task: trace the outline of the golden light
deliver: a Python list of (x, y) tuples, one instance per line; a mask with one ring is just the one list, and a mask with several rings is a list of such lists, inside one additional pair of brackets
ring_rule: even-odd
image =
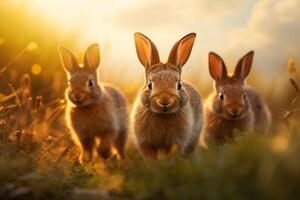
[[(61, 33), (68, 33), (76, 31), (76, 32), (80, 31), (82, 36), (87, 38), (94, 37), (91, 39), (98, 39), (99, 35), (101, 35), (101, 38), (110, 36), (112, 32), (120, 32), (119, 27), (116, 19), (120, 17), (119, 14), (120, 13), (128, 8), (134, 7), (138, 2), (137, 0), (106, 1), (106, 0), (89, 1), (81, 0), (63, 0), (65, 1), (57, 0), (46, 1), (36, 0), (29, 0), (28, 12), (30, 16), (36, 17), (40, 17), (44, 19), (47, 23), (52, 24), (55, 29), (56, 30)], [(126, 18), (122, 19), (126, 21)]]
[[(140, 2), (136, 0), (118, 0), (114, 1), (100, 0), (91, 1), (81, 0), (53, 0), (49, 1), (32, 0), (28, 1), (27, 13), (32, 18), (41, 18), (44, 24), (47, 24), (55, 34), (59, 35), (63, 38), (68, 38), (73, 37), (72, 46), (67, 46), (76, 53), (76, 51), (83, 51), (86, 47), (92, 43), (99, 43), (100, 47), (101, 61), (101, 65), (106, 67), (103, 71), (107, 69), (114, 69), (121, 68), (125, 66), (133, 66), (137, 63), (133, 41), (133, 29), (122, 26), (121, 22), (124, 23), (132, 18), (123, 17), (120, 13), (124, 13), (131, 9), (136, 7)], [(130, 68), (128, 74), (136, 73), (137, 74), (143, 70), (138, 71), (134, 68)], [(56, 45), (64, 45), (64, 39), (59, 39)], [(117, 55), (119, 59), (114, 59)], [(121, 52), (129, 52), (125, 54)]]
[(0, 39), (0, 45), (5, 43), (5, 39), (1, 38)]
[(271, 143), (272, 148), (274, 152), (279, 153), (285, 152), (287, 150), (289, 142), (288, 143), (288, 138), (284, 136), (280, 135), (275, 137), (274, 137)]
[[(100, 23), (104, 27), (105, 18), (111, 13), (111, 8), (116, 8), (115, 2), (110, 2), (102, 0), (96, 1), (72, 0), (63, 0), (65, 1), (57, 0), (45, 1), (35, 0), (31, 0), (29, 5), (29, 13), (35, 16), (39, 16), (45, 19), (48, 23), (53, 24), (57, 31), (61, 33), (68, 32), (83, 30), (89, 32), (91, 28), (100, 27)], [(126, 0), (127, 4), (123, 3), (123, 6), (128, 5), (131, 0)]]
[(32, 74), (37, 75), (39, 75), (42, 71), (42, 69), (41, 65), (37, 64), (33, 64), (35, 65), (32, 65), (31, 70)]
[(26, 48), (27, 51), (33, 51), (37, 49), (38, 47), (37, 43), (33, 42), (32, 42), (28, 44)]
[[(54, 23), (57, 25), (65, 25), (67, 29), (68, 28), (73, 25), (76, 25), (80, 20), (80, 15), (78, 12), (82, 6), (83, 1), (76, 1), (66, 0), (62, 1), (58, 0), (45, 1), (35, 0), (31, 0), (30, 5), (30, 12), (33, 14), (37, 14), (44, 18), (50, 22)], [(59, 27), (63, 29), (63, 26)]]

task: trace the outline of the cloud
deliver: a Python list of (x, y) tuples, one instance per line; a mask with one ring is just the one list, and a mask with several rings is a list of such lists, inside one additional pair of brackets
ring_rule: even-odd
[(300, 0), (286, 0), (282, 1), (276, 0), (262, 0), (257, 2), (256, 6), (255, 6), (246, 26), (230, 31), (227, 36), (229, 43), (223, 49), (226, 53), (226, 55), (237, 58), (253, 48), (256, 52), (255, 61), (256, 65), (265, 71), (271, 72), (276, 72), (278, 68), (286, 64), (289, 57), (293, 57), (299, 61), (300, 57), (300, 28), (299, 24), (300, 18), (300, 13), (298, 9), (300, 6)]
[(120, 9), (120, 12), (116, 15), (114, 19), (115, 23), (124, 28), (130, 30), (142, 27), (150, 29), (157, 28), (168, 28), (173, 26), (178, 27), (179, 24), (182, 30), (185, 26), (193, 25), (200, 25), (204, 23), (213, 23), (220, 19), (224, 18), (224, 16), (232, 14), (240, 10), (248, 4), (250, 0), (242, 1), (229, 0), (225, 1), (196, 0), (185, 0), (187, 1), (177, 0), (170, 1), (162, 0), (155, 0), (151, 1), (138, 1), (130, 6), (124, 9)]

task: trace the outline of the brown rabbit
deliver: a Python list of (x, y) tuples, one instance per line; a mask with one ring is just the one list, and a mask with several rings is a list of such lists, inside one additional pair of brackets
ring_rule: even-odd
[(141, 33), (135, 33), (135, 43), (138, 57), (141, 63), (145, 67), (146, 83), (141, 89), (135, 102), (132, 114), (133, 129), (137, 145), (144, 158), (151, 159), (157, 159), (158, 153), (160, 151), (167, 154), (175, 144), (183, 154), (187, 154), (193, 152), (198, 143), (199, 135), (203, 124), (202, 117), (202, 109), (200, 97), (192, 85), (186, 82), (181, 82), (181, 75), (182, 67), (187, 61), (190, 55), (196, 35), (195, 33), (188, 34), (176, 43), (171, 50), (167, 63), (160, 62), (159, 54), (156, 47), (153, 42)]
[[(66, 112), (66, 118), (67, 124), (71, 131), (74, 139), (81, 151), (80, 158), (80, 163), (92, 161), (94, 149), (97, 149), (98, 154), (104, 159), (110, 158), (112, 147), (113, 145), (121, 158), (125, 158), (125, 147), (127, 136), (128, 123), (127, 104), (125, 98), (120, 91), (111, 86), (98, 83), (97, 69), (100, 61), (99, 49), (98, 44), (92, 44), (87, 50), (84, 57), (84, 64), (82, 68), (72, 53), (68, 50), (62, 47), (60, 49), (60, 53), (62, 64), (67, 74), (68, 82), (68, 86), (66, 90), (67, 107)], [(100, 139), (100, 144), (96, 144), (96, 139)]]
[(221, 57), (214, 53), (209, 53), (209, 70), (212, 77), (215, 81), (214, 90), (209, 96), (204, 105), (204, 110), (206, 123), (201, 134), (201, 143), (205, 148), (209, 143), (222, 144), (228, 139), (234, 139), (235, 130), (242, 131), (251, 131), (253, 130), (265, 133), (269, 131), (271, 120), (271, 115), (268, 106), (257, 92), (245, 84), (245, 80), (249, 74), (253, 60), (254, 52), (252, 50), (240, 59), (236, 67), (234, 72), (231, 76), (227, 74), (227, 70), (224, 62)]

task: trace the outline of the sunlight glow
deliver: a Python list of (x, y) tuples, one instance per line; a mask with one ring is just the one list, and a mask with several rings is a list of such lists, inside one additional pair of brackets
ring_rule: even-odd
[(33, 51), (37, 49), (38, 48), (38, 44), (34, 42), (32, 42), (28, 44), (26, 48), (27, 51)]
[(84, 4), (84, 1), (78, 1), (66, 0), (62, 1), (58, 0), (44, 1), (36, 0), (32, 0), (30, 4), (30, 8), (33, 13), (37, 13), (39, 15), (43, 17), (50, 22), (55, 24), (58, 25), (61, 30), (67, 30), (76, 26), (77, 26), (80, 21), (80, 19), (84, 16), (81, 16), (80, 12), (79, 12), (82, 7), (82, 4)]
[(33, 64), (35, 65), (32, 65), (31, 70), (32, 74), (37, 75), (39, 75), (41, 73), (42, 69), (41, 65), (37, 64)]
[(104, 43), (112, 39), (111, 37), (117, 33), (121, 36), (120, 30), (115, 22), (116, 18), (115, 18), (121, 10), (134, 4), (135, 0), (115, 1), (111, 1), (99, 0), (95, 1), (75, 0), (53, 0), (49, 1), (31, 0), (29, 6), (29, 13), (35, 17), (41, 17), (54, 28), (54, 30), (61, 34), (79, 35), (80, 39), (79, 44), (81, 48), (86, 47), (87, 43), (100, 42), (99, 39)]
[(0, 45), (5, 43), (5, 39), (1, 38), (0, 39)]
[(272, 141), (271, 145), (274, 151), (274, 152), (279, 153), (285, 152), (287, 149), (289, 145), (289, 141), (288, 141), (287, 137), (280, 135), (275, 137), (274, 137)]
[(70, 32), (76, 30), (81, 30), (88, 33), (91, 29), (100, 28), (104, 26), (112, 26), (114, 20), (113, 17), (115, 15), (121, 10), (134, 4), (136, 0), (109, 1), (101, 0), (94, 1), (76, 0), (63, 0), (65, 1), (57, 0), (45, 1), (35, 0), (31, 0), (29, 8), (31, 12), (43, 17), (47, 20), (53, 24), (57, 25), (60, 31), (66, 31)]

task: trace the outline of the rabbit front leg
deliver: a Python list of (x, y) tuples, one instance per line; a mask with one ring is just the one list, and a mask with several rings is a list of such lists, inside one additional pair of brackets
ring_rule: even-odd
[(183, 151), (183, 155), (186, 155), (184, 156), (192, 154), (195, 150), (198, 144), (198, 137), (197, 137), (191, 141), (184, 149)]
[(93, 137), (81, 137), (80, 140), (80, 145), (81, 143), (80, 150), (80, 155), (79, 160), (81, 164), (91, 162), (93, 159), (93, 151), (95, 142), (95, 138)]
[(157, 160), (158, 158), (158, 150), (155, 148), (144, 145), (140, 145), (140, 150), (142, 154), (145, 159)]
[(111, 152), (114, 139), (114, 134), (112, 133), (107, 133), (101, 136), (100, 137), (101, 140), (99, 145), (97, 149), (97, 151), (99, 155), (100, 156), (105, 160), (109, 158), (111, 156)]
[(120, 131), (117, 137), (115, 138), (114, 145), (121, 159), (126, 159), (125, 149), (126, 145), (127, 135), (127, 129)]

